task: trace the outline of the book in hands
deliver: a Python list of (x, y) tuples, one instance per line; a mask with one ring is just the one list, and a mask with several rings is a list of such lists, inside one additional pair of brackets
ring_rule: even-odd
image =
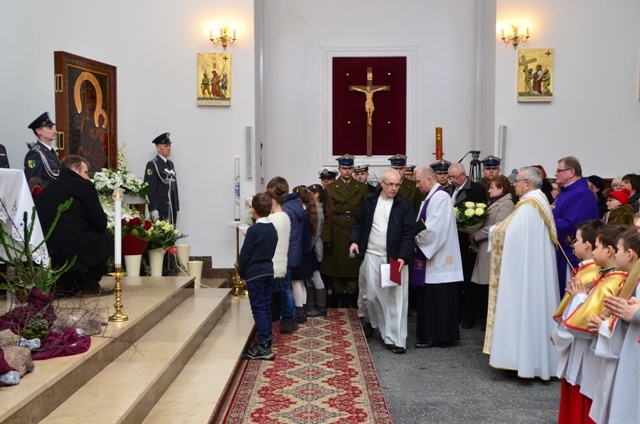
[(402, 283), (402, 274), (399, 269), (400, 263), (395, 259), (390, 257), (390, 263), (386, 264), (382, 264), (380, 270), (381, 286), (382, 288), (389, 287), (399, 287)]

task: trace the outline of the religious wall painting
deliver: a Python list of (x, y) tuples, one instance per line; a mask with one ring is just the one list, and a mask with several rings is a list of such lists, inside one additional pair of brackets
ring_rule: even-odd
[(201, 106), (231, 106), (231, 54), (227, 53), (197, 53), (197, 75), (196, 80), (197, 104)]
[(518, 63), (517, 88), (518, 94), (517, 98), (518, 102), (551, 102), (553, 98), (553, 80), (554, 72), (553, 67), (554, 53), (554, 49), (548, 48), (542, 49), (518, 49)]
[(71, 154), (83, 156), (89, 163), (89, 170), (94, 172), (106, 168), (115, 169), (117, 165), (117, 92), (116, 67), (66, 52), (58, 51), (54, 53), (55, 87), (55, 98), (56, 110), (55, 119), (58, 136), (56, 146), (60, 158)]
[(406, 154), (406, 96), (407, 76), (406, 72), (407, 62), (406, 57), (333, 57), (332, 65), (332, 156), (339, 156), (346, 153), (359, 156), (390, 156), (397, 153)]

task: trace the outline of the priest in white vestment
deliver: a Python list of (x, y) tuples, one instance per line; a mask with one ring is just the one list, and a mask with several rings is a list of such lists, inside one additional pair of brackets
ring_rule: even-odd
[[(421, 205), (417, 219), (418, 233), (414, 239), (418, 248), (413, 268), (412, 285), (417, 285), (417, 337), (416, 348), (429, 348), (448, 345), (459, 340), (459, 305), (458, 292), (460, 284), (463, 280), (463, 272), (454, 211), (452, 199), (438, 182), (435, 170), (425, 166), (419, 169), (416, 175), (416, 185), (426, 198)], [(423, 260), (424, 266), (417, 267)]]
[(556, 374), (559, 357), (558, 351), (552, 345), (549, 338), (555, 327), (552, 317), (559, 302), (558, 279), (556, 268), (556, 255), (557, 235), (550, 204), (540, 189), (542, 182), (541, 172), (535, 167), (525, 167), (520, 169), (514, 184), (516, 193), (520, 199), (514, 212), (494, 229), (491, 236), (491, 256), (490, 289), (484, 352), (490, 355), (489, 363), (492, 367), (517, 371), (517, 375), (522, 378), (538, 377), (546, 381)]
[[(386, 347), (394, 353), (403, 355), (406, 351), (408, 300), (408, 268), (406, 264), (413, 254), (413, 238), (416, 231), (414, 210), (410, 200), (398, 194), (401, 187), (401, 178), (398, 170), (390, 169), (381, 174), (381, 190), (370, 195), (364, 200), (356, 216), (356, 222), (350, 237), (351, 244), (348, 252), (365, 256), (360, 268), (359, 273), (365, 284), (363, 301), (366, 319), (373, 328), (378, 328)], [(397, 270), (401, 275), (401, 284), (390, 287), (381, 287), (381, 265), (391, 263), (390, 258), (398, 261), (390, 266), (398, 266)]]

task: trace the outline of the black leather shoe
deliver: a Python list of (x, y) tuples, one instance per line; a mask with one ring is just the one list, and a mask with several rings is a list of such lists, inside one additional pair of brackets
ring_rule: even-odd
[(374, 329), (368, 321), (363, 317), (361, 317), (360, 320), (362, 328), (366, 338), (370, 338), (373, 334), (375, 330)]
[(395, 354), (405, 354), (406, 352), (405, 348), (396, 346), (393, 346), (392, 350), (391, 348), (390, 350)]
[(432, 348), (437, 346), (437, 343), (433, 341), (420, 341), (415, 343), (414, 347), (418, 349), (425, 348)]

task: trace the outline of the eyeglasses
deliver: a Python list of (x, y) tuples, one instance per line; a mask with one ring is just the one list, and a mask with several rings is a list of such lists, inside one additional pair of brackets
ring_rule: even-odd
[(463, 176), (462, 172), (461, 174), (459, 174), (456, 176), (449, 175), (449, 180), (457, 180), (462, 174)]
[(513, 183), (514, 184), (519, 183), (525, 181), (530, 181), (527, 179), (515, 179)]
[(389, 183), (383, 180), (380, 181), (385, 184), (385, 185), (390, 187), (397, 188), (401, 187), (401, 184), (399, 183)]
[(556, 173), (560, 173), (566, 171), (574, 169), (575, 168), (566, 168), (564, 169), (556, 169)]

